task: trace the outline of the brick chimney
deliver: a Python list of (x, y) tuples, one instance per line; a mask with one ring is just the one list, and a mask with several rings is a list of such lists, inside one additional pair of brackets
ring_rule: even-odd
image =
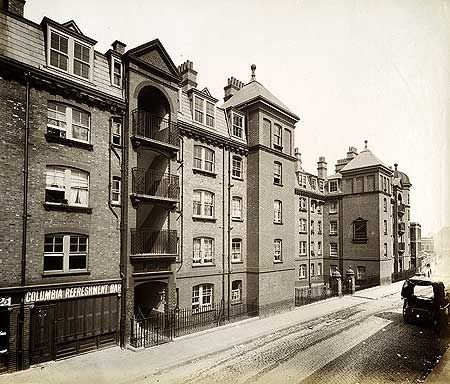
[(294, 155), (296, 159), (295, 162), (295, 172), (301, 172), (303, 171), (302, 166), (301, 153), (300, 153), (298, 148), (295, 148), (294, 151)]
[(22, 17), (24, 16), (24, 12), (25, 0), (2, 0), (4, 1), (0, 1), (1, 8), (10, 12), (11, 13), (16, 15)]
[(112, 44), (113, 51), (119, 53), (117, 54), (123, 55), (125, 51), (126, 45), (118, 40), (115, 40)]
[(189, 89), (196, 88), (197, 86), (197, 73), (198, 72), (193, 69), (193, 62), (192, 62), (188, 60), (187, 61), (181, 64), (178, 68), (179, 71), (182, 78), (182, 80), (180, 84), (182, 87), (183, 91), (188, 91)]
[(224, 100), (225, 102), (244, 86), (244, 83), (233, 77), (229, 77), (231, 78), (228, 78), (228, 83), (224, 88), (225, 93)]
[(319, 159), (317, 168), (318, 172), (318, 177), (322, 179), (327, 179), (327, 162), (325, 161), (325, 157), (321, 156)]
[(355, 158), (358, 154), (356, 147), (349, 147), (349, 151), (347, 153), (347, 159), (351, 159)]

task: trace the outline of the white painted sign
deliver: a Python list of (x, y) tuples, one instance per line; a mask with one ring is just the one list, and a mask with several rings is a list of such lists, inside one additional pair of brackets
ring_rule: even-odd
[(0, 297), (0, 306), (10, 306), (11, 304), (11, 297)]
[(112, 294), (116, 294), (121, 292), (121, 283), (114, 283), (112, 284), (105, 284), (59, 289), (53, 289), (33, 291), (27, 292), (25, 296), (25, 303), (29, 303), (74, 298)]

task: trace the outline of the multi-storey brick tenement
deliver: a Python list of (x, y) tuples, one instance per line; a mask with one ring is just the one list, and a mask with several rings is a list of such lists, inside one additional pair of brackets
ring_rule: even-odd
[(64, 357), (110, 345), (128, 346), (144, 328), (136, 320), (155, 315), (168, 323), (167, 313), (188, 308), (190, 317), (205, 313), (219, 304), (221, 317), (247, 305), (257, 306), (261, 314), (293, 306), (295, 287), (323, 287), (334, 269), (344, 274), (351, 264), (361, 285), (370, 278), (382, 283), (390, 281), (392, 272), (399, 273), (409, 266), (409, 248), (404, 234), (409, 232), (409, 181), (406, 175), (383, 165), (366, 147), (359, 155), (354, 147), (336, 166), (336, 175), (328, 176), (325, 158), (319, 157), (317, 176), (303, 171), (299, 152), (294, 150), (295, 125), (299, 118), (256, 79), (254, 65), (248, 84), (230, 77), (224, 89), (224, 103), (198, 84), (193, 62), (187, 61), (177, 67), (157, 39), (129, 50), (117, 39), (105, 54), (95, 50), (96, 41), (84, 35), (75, 22), (59, 23), (45, 17), (39, 25), (23, 17), (24, 0), (0, 1), (0, 146), (1, 200), (4, 210), (0, 242), (0, 372), (26, 368), (31, 364)]

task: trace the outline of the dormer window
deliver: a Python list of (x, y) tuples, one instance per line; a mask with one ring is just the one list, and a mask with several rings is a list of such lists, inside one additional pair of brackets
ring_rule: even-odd
[(49, 30), (47, 58), (49, 66), (84, 79), (90, 80), (92, 72), (93, 60), (93, 46), (81, 42), (70, 35), (54, 31), (51, 27)]
[(213, 127), (215, 126), (215, 111), (214, 104), (207, 101), (206, 102), (206, 125)]
[(114, 86), (121, 88), (122, 86), (122, 76), (123, 78), (122, 71), (122, 65), (121, 60), (118, 59), (113, 57), (112, 59), (111, 72), (111, 81)]
[(244, 117), (234, 112), (232, 112), (232, 135), (239, 138), (243, 138), (244, 121)]
[(208, 101), (195, 95), (194, 98), (194, 120), (197, 122), (214, 128), (215, 124), (215, 105)]

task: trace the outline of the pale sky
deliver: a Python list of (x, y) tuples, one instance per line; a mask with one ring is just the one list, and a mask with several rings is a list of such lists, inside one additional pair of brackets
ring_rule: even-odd
[(24, 16), (39, 23), (45, 15), (61, 23), (74, 19), (84, 34), (97, 40), (96, 51), (105, 52), (116, 38), (125, 43), (129, 49), (158, 37), (177, 66), (189, 58), (197, 71), (199, 87), (207, 86), (213, 95), (221, 101), (228, 76), (233, 76), (246, 83), (251, 79), (250, 65), (256, 63), (256, 78), (302, 118), (296, 128), (296, 144), (302, 154), (304, 169), (316, 174), (318, 156), (326, 156), (329, 174), (333, 174), (336, 160), (345, 156), (350, 145), (362, 150), (366, 138), (369, 142), (369, 149), (387, 165), (399, 164), (399, 169), (408, 174), (413, 185), (411, 191), (411, 221), (420, 221), (424, 235), (450, 224), (450, 114), (450, 1), (438, 0), (280, 0), (276, 1), (148, 0), (115, 1), (111, 0), (27, 0)]

